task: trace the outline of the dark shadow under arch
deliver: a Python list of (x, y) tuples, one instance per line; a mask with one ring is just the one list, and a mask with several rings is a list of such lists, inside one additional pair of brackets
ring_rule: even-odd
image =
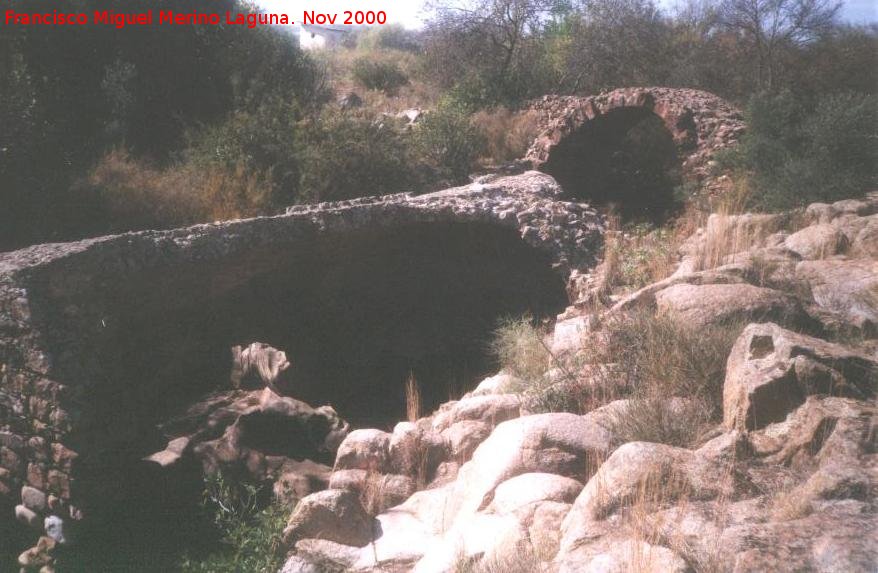
[(539, 168), (556, 178), (569, 198), (588, 202), (605, 207), (613, 204), (625, 220), (647, 220), (660, 223), (675, 207), (675, 188), (681, 184), (680, 163), (677, 147), (671, 134), (660, 117), (645, 107), (624, 107), (612, 110), (585, 123), (552, 148), (547, 161)]

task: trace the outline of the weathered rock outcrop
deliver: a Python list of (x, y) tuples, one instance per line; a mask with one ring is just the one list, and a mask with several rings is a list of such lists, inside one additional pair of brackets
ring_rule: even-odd
[(740, 336), (729, 356), (724, 391), (725, 425), (730, 429), (757, 429), (784, 419), (804, 402), (807, 396), (816, 394), (846, 396), (868, 399), (874, 396), (878, 382), (878, 361), (838, 345), (783, 329), (775, 324), (750, 324)]
[[(461, 401), (448, 403), (428, 418), (399, 425), (392, 434), (372, 432), (373, 447), (358, 447), (358, 466), (394, 471), (393, 446), (415, 460), (438, 443), (438, 465), (422, 489), (396, 505), (386, 503), (376, 515), (376, 537), (366, 549), (317, 539), (297, 541), (291, 561), (328, 562), (341, 569), (366, 572), (387, 571), (448, 572), (462, 562), (487, 569), (516, 567), (536, 571), (687, 571), (707, 569), (738, 571), (792, 570), (869, 572), (878, 564), (878, 543), (869, 533), (877, 527), (874, 398), (878, 388), (878, 367), (867, 319), (876, 272), (866, 249), (853, 251), (851, 235), (868, 226), (875, 199), (807, 209), (814, 222), (790, 233), (791, 214), (718, 217), (685, 246), (679, 272), (620, 299), (606, 312), (579, 313), (569, 308), (545, 343), (589, 384), (614, 384), (613, 376), (592, 376), (597, 371), (613, 372), (614, 364), (577, 364), (577, 357), (589, 359), (588, 345), (600, 344), (602, 325), (632, 311), (668, 314), (697, 332), (732, 323), (738, 338), (726, 360), (722, 417), (704, 433), (693, 431), (692, 448), (619, 439), (613, 421), (638, 415), (632, 400), (616, 400), (583, 416), (564, 414), (525, 415), (514, 392), (529, 384), (504, 373), (488, 378)], [(462, 465), (448, 458), (450, 448), (463, 456)], [(786, 326), (763, 322), (772, 317)], [(488, 420), (512, 418), (497, 425)]]

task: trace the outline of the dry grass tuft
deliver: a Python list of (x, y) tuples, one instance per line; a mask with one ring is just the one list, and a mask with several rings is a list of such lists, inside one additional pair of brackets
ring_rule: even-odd
[(614, 317), (605, 323), (601, 338), (585, 351), (590, 362), (597, 364), (615, 363), (616, 367), (607, 371), (606, 383), (618, 383), (618, 378), (622, 376), (624, 385), (632, 389), (636, 397), (647, 399), (655, 396), (703, 399), (715, 413), (721, 407), (726, 359), (735, 341), (743, 328), (743, 324), (718, 325), (693, 329), (669, 316), (657, 315), (649, 309), (643, 309)]
[(715, 417), (715, 406), (702, 397), (683, 399), (670, 399), (657, 393), (649, 396), (636, 396), (628, 401), (627, 407), (609, 415), (606, 424), (615, 446), (637, 441), (659, 443), (680, 447), (690, 447), (700, 442), (703, 434)]
[(187, 163), (160, 169), (133, 158), (124, 149), (116, 149), (106, 154), (91, 172), (84, 184), (94, 189), (103, 203), (114, 231), (171, 228), (202, 222), (208, 222), (254, 216), (270, 211), (274, 187), (269, 174), (250, 171), (241, 165), (231, 169), (215, 168), (208, 171)]
[(415, 378), (413, 371), (410, 371), (409, 375), (406, 381), (405, 387), (406, 405), (407, 420), (412, 423), (417, 421), (421, 416), (421, 396), (418, 382)]
[(551, 547), (536, 546), (531, 542), (523, 541), (518, 543), (507, 551), (487, 557), (467, 557), (463, 550), (458, 551), (455, 562), (451, 570), (454, 573), (538, 573), (550, 570), (545, 558), (551, 551)]
[(473, 116), (473, 122), (476, 127), (484, 136), (486, 143), (484, 160), (495, 165), (509, 162), (524, 157), (528, 149), (540, 132), (539, 115), (534, 111), (513, 111), (503, 106), (492, 110), (484, 110), (477, 113)]

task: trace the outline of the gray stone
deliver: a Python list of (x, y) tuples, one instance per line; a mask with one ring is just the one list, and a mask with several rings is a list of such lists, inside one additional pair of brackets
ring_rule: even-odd
[(45, 512), (47, 508), (48, 500), (47, 494), (35, 488), (28, 486), (23, 486), (22, 488), (21, 495), (22, 505), (36, 512), (41, 513)]
[(68, 542), (66, 531), (65, 523), (63, 519), (54, 515), (52, 515), (45, 518), (44, 523), (45, 534), (60, 544), (64, 544)]
[(38, 514), (23, 505), (17, 505), (14, 510), (16, 520), (34, 529), (38, 529), (43, 525), (39, 518)]

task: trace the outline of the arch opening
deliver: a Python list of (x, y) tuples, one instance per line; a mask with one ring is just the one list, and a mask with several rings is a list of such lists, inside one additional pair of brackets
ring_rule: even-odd
[(645, 107), (624, 107), (611, 110), (585, 123), (551, 149), (547, 161), (539, 168), (554, 177), (565, 191), (567, 197), (574, 200), (586, 201), (605, 208), (612, 207), (627, 221), (641, 221), (662, 222), (675, 208), (675, 190), (681, 183), (681, 163), (673, 136), (659, 116)]
[[(75, 497), (82, 503), (92, 525), (89, 547), (109, 547), (125, 536), (124, 555), (101, 555), (101, 559), (124, 559), (112, 565), (138, 570), (133, 560), (155, 553), (156, 546), (172, 557), (204, 531), (188, 534), (178, 526), (186, 509), (196, 504), (201, 483), (199, 468), (183, 467), (171, 486), (167, 479), (145, 474), (141, 458), (164, 448), (167, 440), (159, 426), (208, 393), (228, 387), (232, 346), (260, 340), (285, 351), (292, 363), (288, 380), (289, 395), (315, 406), (330, 404), (355, 427), (390, 428), (405, 417), (405, 382), (411, 371), (419, 383), (425, 413), (468, 390), (496, 368), (486, 347), (500, 317), (528, 313), (537, 318), (555, 315), (567, 305), (564, 280), (554, 269), (549, 255), (524, 243), (516, 229), (484, 223), (413, 223), (307, 238), (272, 249), (240, 254), (222, 259), (107, 278), (103, 284), (53, 299), (51, 284), (62, 278), (53, 276), (33, 298), (41, 300), (41, 313), (56, 316), (74, 307), (78, 310), (54, 343), (67, 346), (75, 335), (79, 351), (59, 360), (59, 367), (72, 373), (74, 366), (91, 373), (81, 422), (64, 442), (77, 453)], [(276, 419), (248, 419), (247, 437), (272, 454), (296, 457), (286, 443), (275, 439), (286, 427)], [(145, 543), (131, 545), (136, 537)]]

